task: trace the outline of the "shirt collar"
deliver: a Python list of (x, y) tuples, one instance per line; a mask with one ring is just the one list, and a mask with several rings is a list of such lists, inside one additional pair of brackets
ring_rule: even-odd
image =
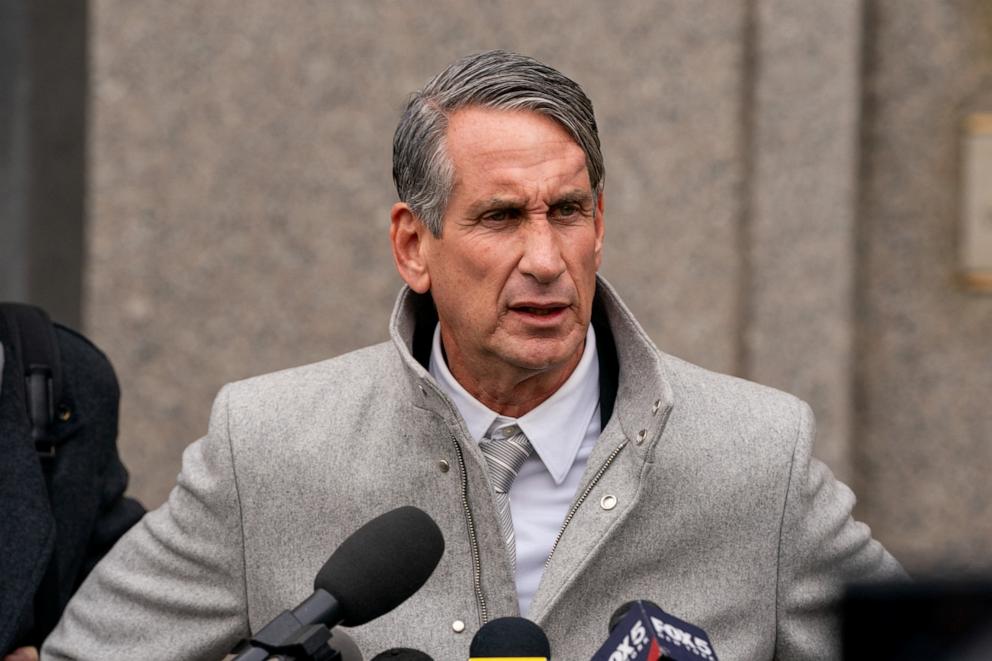
[(593, 416), (599, 415), (599, 364), (594, 330), (591, 323), (588, 328), (582, 357), (575, 369), (563, 385), (549, 398), (519, 419), (499, 415), (474, 398), (452, 375), (444, 360), (441, 346), (439, 324), (435, 328), (429, 366), (429, 371), (445, 394), (450, 398), (461, 415), (472, 438), (478, 442), (490, 431), (515, 423), (523, 430), (535, 451), (548, 470), (556, 484), (561, 484), (573, 463)]

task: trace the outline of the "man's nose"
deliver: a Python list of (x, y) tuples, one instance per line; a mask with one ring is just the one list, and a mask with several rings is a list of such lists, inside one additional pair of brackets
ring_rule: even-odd
[(518, 265), (521, 272), (532, 277), (542, 283), (550, 283), (557, 279), (565, 270), (566, 266), (562, 255), (559, 235), (545, 218), (540, 218), (527, 223), (524, 232), (524, 238), (523, 253)]

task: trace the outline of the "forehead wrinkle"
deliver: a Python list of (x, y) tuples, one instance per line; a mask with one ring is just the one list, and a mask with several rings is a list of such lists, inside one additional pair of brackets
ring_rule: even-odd
[(457, 163), (496, 163), (498, 167), (514, 170), (533, 168), (539, 168), (549, 160), (569, 159), (575, 161), (576, 167), (573, 174), (587, 170), (585, 155), (579, 146), (569, 139), (549, 138), (528, 146), (518, 147), (492, 144), (492, 140), (480, 140), (474, 143), (466, 141), (448, 152), (457, 170)]
[[(490, 194), (490, 198), (507, 197), (530, 197), (533, 190), (538, 190), (542, 196), (551, 189), (558, 190), (565, 188), (571, 191), (591, 192), (586, 181), (582, 184), (571, 183), (588, 174), (585, 162), (578, 163), (572, 172), (554, 174), (550, 176), (542, 176), (538, 173), (530, 178), (518, 173), (541, 165), (495, 165), (495, 172), (487, 172), (485, 180), (473, 182), (494, 191)], [(460, 188), (466, 184), (465, 179), (456, 166), (453, 189)]]

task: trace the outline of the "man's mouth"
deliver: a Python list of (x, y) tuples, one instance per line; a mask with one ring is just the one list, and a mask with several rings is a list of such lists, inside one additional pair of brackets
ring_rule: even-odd
[(543, 307), (520, 306), (513, 308), (514, 310), (540, 316), (547, 316), (555, 313), (563, 309), (565, 306)]
[(559, 302), (551, 303), (543, 303), (523, 302), (520, 304), (510, 306), (511, 311), (530, 319), (532, 323), (538, 323), (542, 322), (549, 323), (555, 321), (563, 315), (564, 311), (568, 309), (568, 304)]

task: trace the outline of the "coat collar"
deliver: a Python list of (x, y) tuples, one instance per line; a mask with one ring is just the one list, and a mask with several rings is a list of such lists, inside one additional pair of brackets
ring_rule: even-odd
[[(600, 342), (600, 354), (609, 354), (611, 348), (615, 349), (618, 370), (615, 386), (616, 398), (613, 408), (623, 432), (635, 450), (646, 458), (651, 450), (667, 410), (673, 405), (673, 392), (662, 363), (661, 354), (643, 330), (610, 284), (602, 276), (597, 276), (596, 308), (605, 332), (597, 331), (598, 336), (605, 336)], [(418, 294), (404, 286), (397, 298), (390, 321), (390, 335), (404, 365), (411, 396), (423, 407), (435, 412), (453, 426), (464, 426), (454, 405), (442, 392), (421, 361), (429, 355), (431, 336), (438, 317), (429, 294)], [(610, 407), (606, 406), (603, 423), (604, 430), (610, 417)]]

